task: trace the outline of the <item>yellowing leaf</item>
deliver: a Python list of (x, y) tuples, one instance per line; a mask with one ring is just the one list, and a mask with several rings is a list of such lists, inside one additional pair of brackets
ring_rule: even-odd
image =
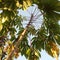
[(35, 52), (35, 54), (38, 58), (39, 56), (38, 52)]
[(8, 55), (14, 48), (14, 46), (13, 46), (11, 41), (8, 41), (7, 44), (8, 44), (5, 48), (5, 52), (6, 50)]
[(58, 39), (58, 36), (56, 34), (55, 38)]
[(10, 46), (12, 43), (11, 41), (7, 41), (7, 42)]
[(23, 9), (26, 10), (27, 8), (27, 7), (31, 6), (32, 2), (31, 4), (31, 0), (25, 0), (27, 1), (23, 1)]
[(2, 53), (2, 49), (0, 47), (0, 56)]
[(36, 57), (40, 57), (40, 55), (39, 51), (35, 49), (35, 55)]
[(31, 6), (31, 0), (27, 0), (26, 2), (28, 6)]
[(0, 32), (2, 30), (3, 26), (1, 20), (0, 23)]
[(22, 7), (22, 4), (19, 3), (19, 1), (17, 1), (16, 4), (17, 7)]
[(2, 23), (3, 23), (9, 18), (7, 17), (3, 17), (2, 19)]
[(51, 49), (51, 51), (53, 55), (53, 56), (57, 56), (57, 54), (55, 50)]
[(29, 48), (26, 52), (27, 55), (30, 55), (30, 50)]
[(2, 9), (7, 10), (7, 7), (5, 7)]
[(16, 58), (20, 55), (18, 53), (14, 53), (15, 58)]
[(52, 43), (52, 46), (51, 51), (54, 57), (56, 57), (56, 59), (58, 59), (59, 51), (59, 49), (55, 43)]
[(12, 50), (14, 50), (14, 45), (12, 45)]

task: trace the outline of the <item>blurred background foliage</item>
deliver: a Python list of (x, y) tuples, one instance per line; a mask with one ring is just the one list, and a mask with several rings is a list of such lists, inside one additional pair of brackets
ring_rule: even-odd
[[(22, 24), (22, 21), (25, 21), (21, 18), (23, 17), (18, 15), (19, 11), (17, 10), (21, 9), (25, 10), (30, 6), (34, 4), (37, 4), (39, 9), (40, 9), (41, 13), (43, 16), (43, 22), (41, 28), (37, 29), (37, 30), (31, 25), (28, 30), (28, 31), (24, 37), (23, 38), (23, 39), (20, 44), (17, 48), (15, 52), (14, 51), (14, 55), (13, 57), (17, 58), (19, 55), (20, 52), (22, 56), (23, 55), (27, 58), (29, 59), (27, 60), (39, 60), (40, 54), (41, 49), (43, 49), (47, 51), (47, 53), (53, 57), (56, 57), (56, 59), (58, 58), (59, 54), (60, 36), (60, 23), (59, 25), (60, 17), (60, 1), (56, 0), (0, 0), (0, 59), (2, 59), (0, 60), (5, 59), (5, 55), (9, 56), (8, 55), (12, 50), (13, 48), (14, 50), (14, 46), (16, 42), (18, 39), (19, 35), (23, 32), (24, 28)], [(28, 34), (32, 35), (33, 36), (31, 40), (29, 41), (33, 41), (31, 43), (31, 45), (29, 45), (28, 38)], [(8, 44), (7, 48), (3, 47), (6, 46), (7, 43)], [(13, 59), (12, 57), (11, 60)]]

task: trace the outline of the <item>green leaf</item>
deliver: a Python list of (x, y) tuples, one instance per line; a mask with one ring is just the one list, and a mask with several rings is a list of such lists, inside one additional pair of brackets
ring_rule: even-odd
[(47, 44), (45, 49), (47, 53), (53, 57), (53, 55), (51, 51), (51, 47), (52, 48), (49, 44)]
[(28, 30), (28, 34), (29, 33), (33, 35), (36, 34), (36, 28), (35, 30), (34, 26), (30, 26)]
[(26, 53), (29, 57), (30, 53), (30, 49), (29, 48), (26, 52)]
[(60, 35), (58, 34), (54, 36), (56, 42), (60, 45)]
[(56, 11), (60, 12), (60, 0), (56, 5), (55, 11)]

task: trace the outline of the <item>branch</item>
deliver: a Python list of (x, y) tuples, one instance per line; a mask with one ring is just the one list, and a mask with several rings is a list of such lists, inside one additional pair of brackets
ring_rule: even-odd
[(18, 40), (14, 46), (14, 48), (10, 53), (6, 59), (6, 60), (10, 60), (10, 57), (11, 59), (13, 55), (15, 50), (20, 44), (27, 31), (32, 21), (33, 15), (34, 14), (32, 14), (29, 22), (24, 30), (19, 37)]

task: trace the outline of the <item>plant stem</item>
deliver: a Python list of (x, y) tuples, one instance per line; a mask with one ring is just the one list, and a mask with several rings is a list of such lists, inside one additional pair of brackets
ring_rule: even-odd
[(33, 14), (32, 14), (29, 22), (24, 30), (19, 37), (18, 40), (14, 46), (15, 47), (10, 53), (6, 59), (6, 60), (10, 60), (10, 57), (11, 59), (13, 55), (16, 48), (17, 47), (19, 46), (21, 42), (27, 31), (31, 23), (33, 16)]

